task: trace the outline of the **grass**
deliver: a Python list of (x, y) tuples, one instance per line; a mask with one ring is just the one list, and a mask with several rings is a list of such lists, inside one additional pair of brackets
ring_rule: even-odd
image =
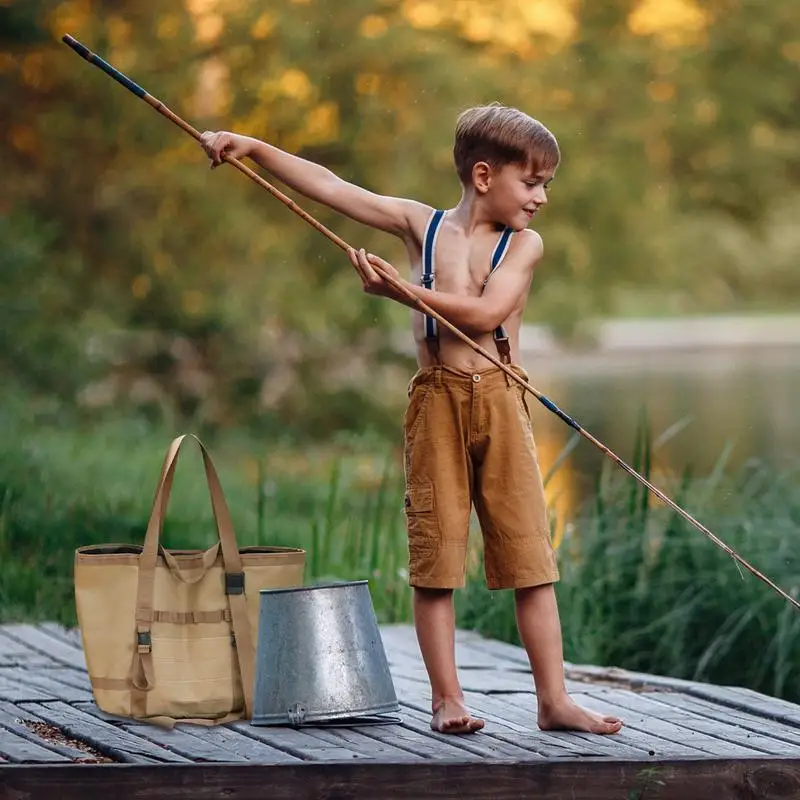
[[(742, 574), (730, 558), (609, 462), (599, 477), (592, 497), (569, 523), (559, 554), (562, 577), (558, 590), (567, 659), (574, 662), (613, 665), (666, 675), (744, 686), (800, 701), (800, 687), (790, 678), (800, 667), (800, 614), (749, 573)], [(71, 567), (75, 547), (102, 542), (141, 542), (161, 461), (171, 435), (132, 425), (103, 426), (87, 430), (29, 423), (8, 417), (0, 420), (0, 620), (53, 620), (75, 624)], [(411, 620), (411, 595), (407, 585), (400, 454), (372, 442), (344, 441), (337, 448), (303, 453), (270, 450), (266, 443), (231, 440), (213, 444), (212, 451), (226, 492), (240, 544), (291, 545), (308, 549), (306, 580), (369, 579), (377, 615), (384, 622)], [(774, 469), (754, 462), (732, 475), (724, 452), (709, 476), (659, 475), (650, 437), (641, 435), (633, 464), (737, 551), (795, 596), (800, 592), (800, 563), (796, 551), (800, 518), (800, 469)], [(166, 546), (204, 547), (214, 540), (214, 529), (198, 456), (190, 450), (179, 463), (164, 536)], [(481, 581), (479, 557), (467, 588), (457, 594), (458, 624), (506, 641), (517, 642), (511, 592), (490, 593)]]

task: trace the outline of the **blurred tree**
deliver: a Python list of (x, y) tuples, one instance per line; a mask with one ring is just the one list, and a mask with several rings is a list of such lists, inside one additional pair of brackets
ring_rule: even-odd
[[(379, 192), (412, 196), (436, 206), (456, 203), (459, 193), (451, 163), (451, 137), (455, 114), (469, 105), (496, 100), (519, 105), (547, 123), (559, 136), (564, 156), (547, 214), (541, 220), (548, 258), (535, 283), (530, 315), (569, 332), (590, 316), (627, 309), (627, 297), (657, 296), (661, 309), (716, 310), (746, 303), (784, 304), (800, 286), (776, 233), (797, 195), (799, 147), (796, 71), (800, 58), (800, 21), (787, 4), (726, 0), (697, 4), (689, 0), (353, 0), (347, 3), (296, 0), (277, 9), (238, 0), (12, 0), (0, 6), (0, 113), (6, 122), (3, 211), (13, 221), (0, 229), (9, 276), (3, 303), (24, 295), (23, 276), (36, 276), (38, 294), (16, 343), (32, 342), (18, 376), (44, 387), (33, 365), (48, 340), (73, 341), (74, 367), (60, 385), (64, 395), (95, 405), (127, 403), (216, 425), (238, 424), (264, 414), (281, 426), (298, 422), (319, 431), (383, 418), (371, 406), (397, 359), (388, 337), (407, 319), (405, 310), (364, 295), (343, 254), (255, 185), (230, 170), (208, 171), (199, 146), (57, 41), (71, 32), (201, 129), (231, 128), (267, 139)], [(308, 204), (309, 210), (351, 242), (403, 261), (397, 242)], [(767, 229), (757, 265), (734, 243)], [(90, 385), (79, 362), (108, 376)]]

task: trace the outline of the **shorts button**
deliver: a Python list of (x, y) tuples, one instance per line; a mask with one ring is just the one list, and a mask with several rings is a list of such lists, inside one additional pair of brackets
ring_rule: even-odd
[(472, 377), (473, 381), (476, 383), (480, 382), (481, 378), (479, 374), (474, 374)]

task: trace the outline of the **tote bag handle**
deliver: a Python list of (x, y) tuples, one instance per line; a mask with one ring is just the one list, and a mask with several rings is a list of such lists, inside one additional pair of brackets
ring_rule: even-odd
[(136, 609), (136, 644), (131, 672), (132, 686), (141, 691), (148, 691), (154, 686), (151, 629), (154, 614), (153, 599), (156, 567), (164, 518), (172, 486), (177, 458), (184, 441), (189, 437), (198, 443), (201, 452), (217, 530), (225, 573), (225, 590), (231, 615), (235, 647), (241, 676), (246, 716), (250, 718), (252, 711), (255, 652), (253, 637), (247, 611), (243, 567), (229, 511), (217, 473), (210, 456), (202, 442), (193, 434), (176, 437), (169, 447), (164, 461), (149, 520), (139, 564)]

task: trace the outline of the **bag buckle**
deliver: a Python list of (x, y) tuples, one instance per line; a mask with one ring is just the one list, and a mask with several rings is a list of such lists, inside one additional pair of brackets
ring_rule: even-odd
[(225, 591), (226, 595), (237, 595), (244, 594), (245, 580), (245, 575), (243, 571), (239, 573), (225, 573)]
[(151, 652), (152, 648), (152, 642), (150, 630), (141, 630), (137, 632), (137, 651), (141, 654), (146, 654)]

